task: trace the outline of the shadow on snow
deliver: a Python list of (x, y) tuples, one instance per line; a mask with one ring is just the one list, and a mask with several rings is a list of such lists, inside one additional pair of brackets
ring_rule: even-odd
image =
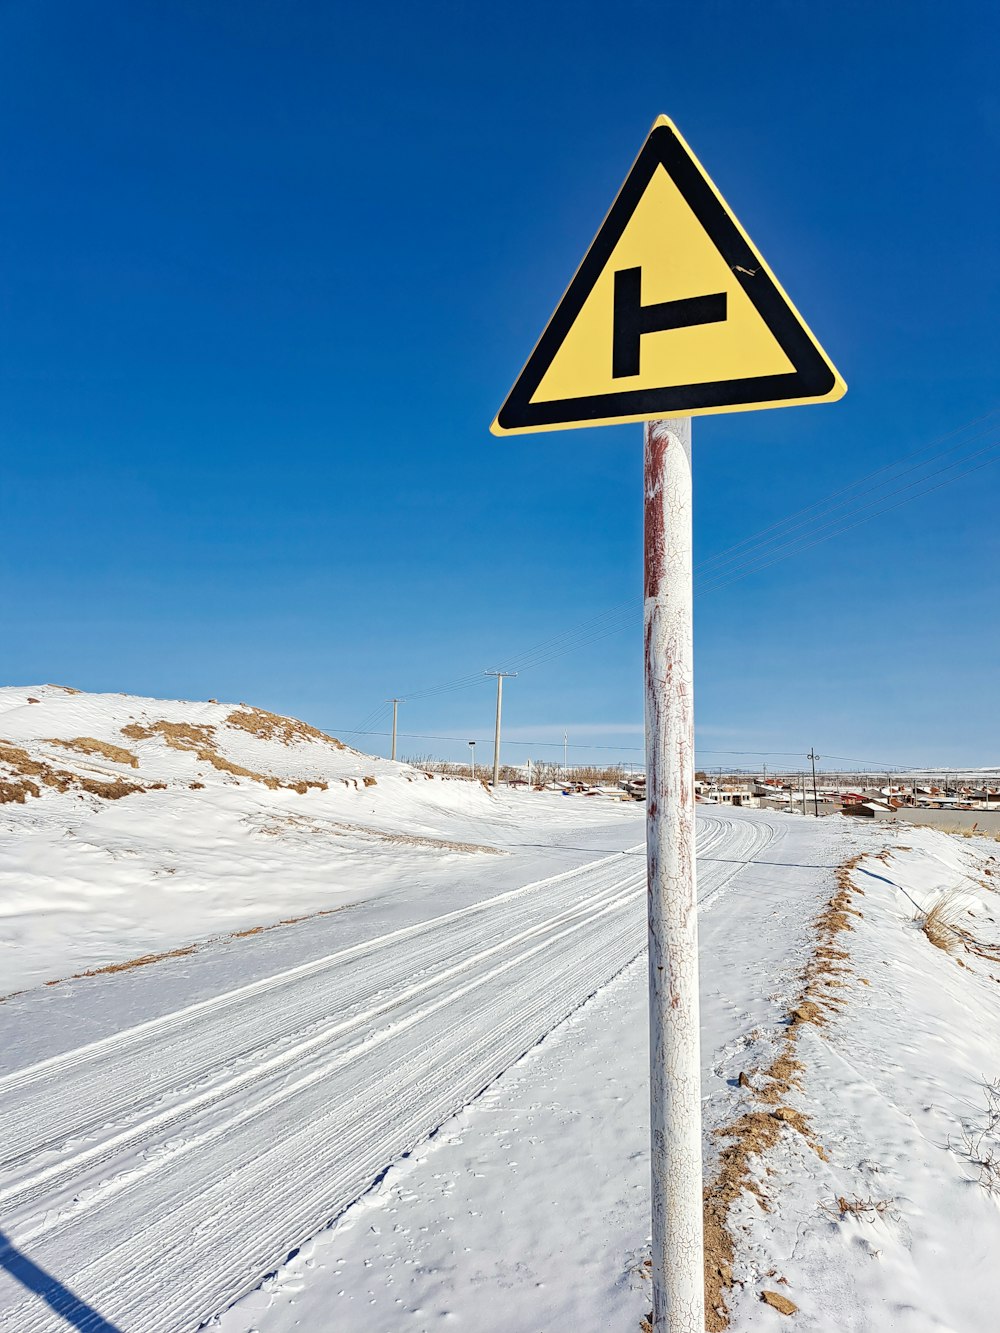
[(67, 1324), (83, 1333), (122, 1333), (119, 1329), (78, 1297), (55, 1278), (14, 1247), (4, 1233), (0, 1231), (0, 1269), (5, 1270), (26, 1288), (46, 1302)]

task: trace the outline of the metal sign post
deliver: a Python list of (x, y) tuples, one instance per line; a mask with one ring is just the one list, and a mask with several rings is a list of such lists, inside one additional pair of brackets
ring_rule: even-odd
[(658, 1333), (704, 1333), (704, 1301), (699, 1009), (695, 850), (693, 666), (693, 599), (691, 418), (646, 422), (644, 429), (644, 625), (650, 1042), (653, 1330)]
[(631, 421), (645, 422), (645, 682), (650, 1013), (653, 1327), (656, 1333), (704, 1333), (703, 1225), (694, 805), (691, 416), (832, 401), (846, 393), (846, 385), (672, 121), (658, 116), (618, 196), (544, 332), (491, 426), (494, 435), (507, 435)]

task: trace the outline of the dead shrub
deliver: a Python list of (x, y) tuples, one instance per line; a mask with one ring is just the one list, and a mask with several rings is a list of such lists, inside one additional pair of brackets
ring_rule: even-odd
[(959, 946), (961, 941), (957, 928), (957, 923), (964, 910), (962, 902), (957, 894), (948, 892), (941, 895), (930, 908), (917, 915), (916, 919), (920, 928), (933, 945), (947, 953), (953, 953)]
[(986, 1104), (985, 1114), (976, 1125), (963, 1127), (961, 1143), (958, 1150), (979, 1172), (977, 1183), (990, 1195), (1000, 1198), (1000, 1078), (983, 1084)]
[(820, 1207), (823, 1212), (839, 1220), (852, 1216), (865, 1221), (873, 1222), (876, 1217), (886, 1215), (895, 1203), (894, 1199), (861, 1198), (856, 1196), (849, 1200), (844, 1196), (838, 1196), (834, 1201), (820, 1203)]

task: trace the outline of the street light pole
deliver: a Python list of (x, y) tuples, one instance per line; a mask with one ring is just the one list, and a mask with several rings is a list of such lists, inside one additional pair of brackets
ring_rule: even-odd
[(816, 755), (812, 747), (808, 757), (812, 763), (812, 776), (814, 800), (814, 815), (818, 818), (818, 801), (816, 771), (816, 760), (821, 757)]

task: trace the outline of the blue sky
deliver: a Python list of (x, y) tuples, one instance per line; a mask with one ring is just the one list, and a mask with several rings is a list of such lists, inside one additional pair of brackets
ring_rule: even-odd
[[(511, 758), (557, 756), (565, 728), (578, 758), (640, 758), (642, 716), (640, 646), (641, 428), (636, 425), (493, 440), (487, 426), (581, 258), (655, 115), (672, 115), (848, 382), (848, 397), (834, 405), (703, 418), (695, 422), (696, 558), (702, 561), (999, 407), (997, 176), (1000, 142), (996, 12), (991, 5), (851, 4), (384, 5), (249, 3), (90, 6), (9, 0), (0, 9), (0, 110), (4, 243), (0, 257), (3, 682), (64, 681), (89, 690), (248, 700), (346, 733), (384, 701), (529, 658), (528, 650), (634, 599), (635, 609), (597, 624), (618, 629), (522, 672), (504, 694)], [(1000, 598), (997, 461), (736, 582), (700, 592), (695, 609), (699, 762), (736, 765), (742, 751), (805, 752), (897, 763), (1000, 763), (997, 697)], [(465, 754), (464, 739), (491, 734), (493, 695), (487, 680), (402, 705), (403, 753)], [(967, 456), (1000, 439), (1000, 416), (967, 431)], [(872, 483), (851, 497), (858, 514), (880, 493)]]

